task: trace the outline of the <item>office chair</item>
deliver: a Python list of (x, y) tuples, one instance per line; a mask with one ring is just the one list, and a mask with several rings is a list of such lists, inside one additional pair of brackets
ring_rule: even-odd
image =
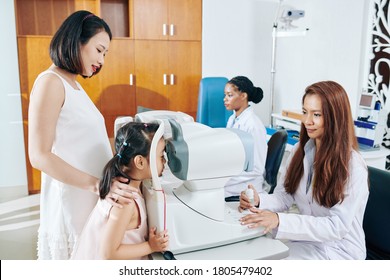
[(363, 221), (363, 227), (365, 234), (367, 254), (366, 259), (369, 260), (390, 260), (390, 183), (390, 172), (372, 167), (368, 166), (370, 191)]
[(283, 157), (285, 150), (288, 137), (288, 133), (284, 128), (275, 132), (271, 137), (268, 142), (268, 147), (265, 168), (265, 181), (270, 187), (269, 193), (273, 193), (274, 190), (277, 184), (277, 178), (279, 170)]
[[(268, 145), (266, 162), (265, 167), (265, 180), (264, 184), (268, 184), (270, 188), (269, 193), (273, 193), (274, 190), (277, 184), (277, 178), (280, 166), (282, 161), (286, 146), (288, 137), (288, 132), (284, 129), (282, 129), (277, 131), (272, 135), (267, 144)], [(233, 196), (229, 197), (226, 197), (225, 200), (227, 202), (239, 201), (239, 196)]]
[(224, 89), (228, 79), (224, 77), (206, 77), (201, 79), (199, 88), (198, 101), (198, 106), (197, 111), (196, 122), (198, 122), (214, 128), (219, 127), (226, 127), (227, 121), (229, 117), (233, 112), (226, 110), (223, 100), (224, 96)]

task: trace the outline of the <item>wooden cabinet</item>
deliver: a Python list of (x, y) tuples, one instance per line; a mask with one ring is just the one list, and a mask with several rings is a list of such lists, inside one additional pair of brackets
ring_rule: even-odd
[(139, 40), (135, 42), (135, 71), (137, 78), (137, 83), (136, 96), (137, 104), (147, 108), (164, 110), (181, 111), (196, 117), (197, 101), (199, 82), (201, 78), (201, 42), (191, 41), (192, 42), (164, 41), (147, 41)]
[(37, 193), (40, 191), (40, 172), (31, 166), (28, 156), (28, 114), (29, 94), (31, 91), (34, 82), (38, 74), (51, 65), (51, 61), (49, 55), (49, 46), (51, 38), (47, 36), (35, 37), (21, 36), (17, 39), (18, 47), (19, 73), (20, 79), (20, 85), (22, 100), (22, 110), (24, 130), (24, 137), (26, 156), (26, 164), (28, 183), (28, 189), (30, 194)]
[(189, 40), (200, 41), (202, 36), (201, 37), (202, 24), (201, 20), (202, 16), (202, 0), (134, 0), (134, 39), (141, 39), (174, 40)]
[(101, 91), (99, 91), (100, 105), (100, 110), (105, 118), (106, 126), (109, 137), (112, 138), (114, 134), (114, 121), (119, 116), (134, 116), (136, 112), (136, 105), (134, 65), (134, 41), (127, 39), (113, 39), (110, 44), (109, 52), (106, 57), (102, 72), (96, 76), (101, 76)]
[(15, 0), (15, 6), (17, 29), (17, 35), (47, 35), (52, 36), (56, 31), (65, 19), (68, 16), (76, 10), (88, 10), (96, 14), (99, 14), (99, 0)]
[[(104, 116), (109, 137), (113, 137), (114, 121), (118, 116), (135, 115), (137, 106), (142, 106), (154, 109), (181, 111), (196, 117), (196, 107), (199, 82), (201, 78), (201, 35), (202, 1), (198, 0), (15, 0), (20, 79), (21, 88), (26, 150), (28, 149), (27, 140), (29, 95), (37, 75), (51, 65), (49, 54), (49, 45), (52, 37), (66, 17), (77, 10), (88, 10), (103, 18), (109, 25), (113, 33), (113, 37), (102, 71), (91, 79), (78, 77), (78, 80)], [(32, 168), (26, 153), (29, 193), (35, 193), (40, 191), (40, 172)], [(166, 35), (162, 35), (165, 27)]]

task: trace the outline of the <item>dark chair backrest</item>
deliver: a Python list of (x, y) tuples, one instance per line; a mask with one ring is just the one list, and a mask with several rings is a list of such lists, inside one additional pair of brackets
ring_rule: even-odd
[(283, 157), (285, 150), (288, 137), (288, 133), (284, 128), (275, 132), (271, 137), (268, 142), (268, 146), (266, 162), (265, 167), (266, 174), (265, 175), (265, 180), (270, 186), (269, 193), (273, 193), (274, 189), (277, 184), (277, 178), (279, 170)]
[(390, 259), (390, 172), (372, 167), (368, 166), (369, 185), (370, 193), (365, 211), (363, 223), (363, 228), (365, 233), (367, 254), (367, 259)]
[(224, 89), (228, 79), (224, 77), (206, 77), (201, 79), (199, 87), (198, 102), (196, 121), (198, 122), (214, 128), (219, 127), (226, 127), (227, 121), (229, 117), (233, 112), (226, 110), (223, 100), (224, 96)]

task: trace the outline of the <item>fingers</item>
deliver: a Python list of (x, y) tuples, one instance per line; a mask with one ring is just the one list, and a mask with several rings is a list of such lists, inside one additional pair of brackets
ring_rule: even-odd
[(117, 177), (113, 180), (115, 180), (115, 179), (124, 184), (129, 184), (129, 179), (124, 177), (123, 177), (119, 176), (121, 177)]
[(156, 229), (156, 227), (151, 227), (153, 228), (149, 228), (149, 236), (151, 236), (155, 235)]
[(134, 193), (134, 191), (126, 190), (124, 190), (120, 188), (116, 188), (113, 192), (114, 193), (120, 197), (123, 197), (125, 199), (129, 199), (131, 200), (135, 198), (135, 194), (139, 193), (138, 192), (137, 189)]
[(154, 251), (164, 251), (168, 248), (169, 242), (169, 238), (167, 230), (161, 231), (163, 232), (156, 233), (156, 228), (154, 227), (149, 229), (149, 240), (151, 240), (153, 245)]
[(265, 210), (261, 210), (256, 208), (251, 208), (250, 211), (254, 214), (249, 214), (241, 218), (240, 221), (241, 225), (245, 225), (249, 228), (252, 228), (263, 227), (263, 233), (265, 234), (272, 231), (273, 229), (278, 227), (279, 225), (279, 218), (277, 213)]
[(123, 177), (113, 178), (111, 185), (110, 192), (111, 201), (113, 205), (117, 206), (132, 203), (133, 199), (134, 199), (136, 194), (138, 194), (138, 189), (137, 189), (126, 184), (120, 181), (121, 179), (123, 182)]
[(254, 205), (251, 206), (259, 207), (260, 202), (260, 198), (258, 193), (254, 186), (250, 184), (248, 185), (248, 189), (252, 189), (254, 193)]
[(254, 213), (246, 215), (239, 220), (241, 224), (241, 225), (245, 225), (249, 227), (247, 228), (256, 228), (260, 226), (266, 226), (264, 225), (265, 221), (265, 217), (262, 215), (263, 211), (253, 207), (249, 210)]
[(249, 201), (247, 195), (246, 196), (246, 191), (245, 190), (241, 192), (240, 195), (240, 200)]
[(165, 251), (168, 247), (169, 243), (169, 237), (167, 233), (167, 231), (166, 231), (159, 233), (159, 237), (157, 241), (161, 244), (160, 245), (161, 251)]
[(112, 205), (119, 208), (123, 208), (122, 204), (120, 202), (120, 196), (114, 193), (110, 193), (106, 198), (106, 202), (107, 201)]
[(241, 212), (247, 209), (252, 207), (254, 205), (251, 205), (247, 196), (245, 192), (246, 191), (242, 191), (240, 197), (239, 211)]

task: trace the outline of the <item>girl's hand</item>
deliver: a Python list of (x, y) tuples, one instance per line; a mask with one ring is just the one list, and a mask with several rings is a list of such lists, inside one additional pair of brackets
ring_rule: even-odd
[(240, 221), (242, 225), (247, 225), (249, 229), (250, 228), (256, 228), (260, 226), (264, 226), (264, 231), (263, 231), (265, 234), (269, 232), (273, 229), (279, 226), (279, 218), (277, 213), (266, 210), (262, 210), (255, 208), (250, 208), (250, 211), (254, 214), (249, 214), (241, 218)]
[(128, 185), (128, 179), (122, 177), (118, 177), (113, 179), (111, 184), (110, 191), (106, 198), (112, 205), (121, 208), (123, 207), (121, 206), (132, 202), (135, 197), (139, 192), (137, 188), (132, 187)]
[(148, 242), (152, 252), (162, 252), (167, 250), (168, 246), (169, 237), (166, 230), (161, 232), (157, 234), (156, 231), (156, 227), (149, 229), (149, 237)]
[(241, 212), (247, 209), (254, 207), (258, 207), (260, 204), (260, 199), (258, 194), (256, 190), (253, 186), (254, 185), (248, 185), (248, 189), (252, 189), (254, 193), (254, 205), (250, 203), (248, 196), (247, 196), (245, 191), (242, 191), (240, 195), (240, 197), (239, 212)]

